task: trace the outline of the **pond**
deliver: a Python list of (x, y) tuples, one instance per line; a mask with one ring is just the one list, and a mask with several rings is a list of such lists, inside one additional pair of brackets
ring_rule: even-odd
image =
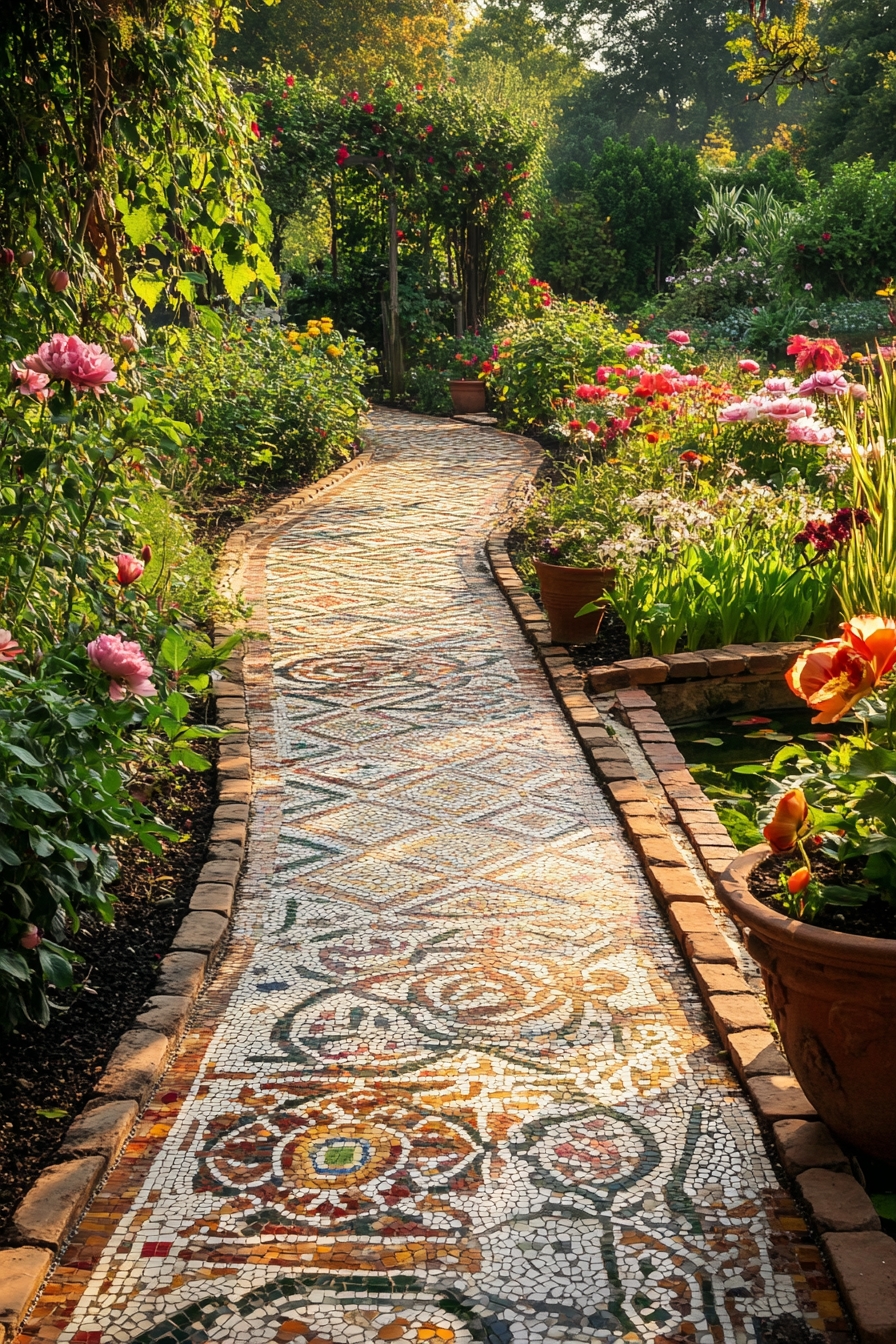
[(763, 840), (755, 819), (757, 806), (766, 799), (768, 791), (766, 769), (779, 749), (787, 743), (803, 741), (808, 745), (833, 741), (856, 732), (856, 719), (845, 719), (834, 725), (812, 727), (812, 712), (798, 708), (772, 711), (769, 715), (741, 713), (671, 727), (673, 735), (691, 773), (715, 805), (719, 816), (737, 847), (743, 850)]

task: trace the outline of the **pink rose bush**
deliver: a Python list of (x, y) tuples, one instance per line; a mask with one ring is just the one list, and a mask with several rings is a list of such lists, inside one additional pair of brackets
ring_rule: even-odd
[(116, 381), (117, 377), (111, 356), (100, 345), (84, 343), (79, 337), (57, 333), (40, 346), (36, 354), (26, 356), (24, 362), (26, 369), (49, 380), (69, 382), (75, 390), (93, 392), (97, 397), (104, 391), (107, 385)]
[(157, 695), (157, 689), (149, 679), (154, 669), (138, 643), (124, 640), (120, 634), (110, 635), (104, 634), (87, 644), (88, 658), (93, 665), (110, 678), (109, 694), (113, 701), (120, 702), (128, 693), (142, 699)]

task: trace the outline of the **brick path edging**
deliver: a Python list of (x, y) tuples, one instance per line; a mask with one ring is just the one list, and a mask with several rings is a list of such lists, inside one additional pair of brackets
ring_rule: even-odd
[[(117, 1045), (83, 1109), (66, 1131), (54, 1161), (44, 1167), (11, 1215), (11, 1245), (0, 1248), (0, 1344), (13, 1338), (88, 1204), (116, 1162), (185, 1031), (202, 988), (226, 943), (247, 842), (252, 780), (243, 668), (246, 646), (224, 662), (225, 679), (213, 684), (218, 724), (231, 729), (220, 744), (217, 771), (217, 801), (207, 855), (185, 915), (161, 964), (155, 989)], [(372, 454), (366, 451), (309, 486), (292, 493), (230, 533), (218, 566), (217, 586), (236, 596), (249, 556), (282, 525), (283, 518), (369, 465)], [(266, 613), (255, 611), (246, 628), (258, 632), (264, 629)], [(234, 632), (232, 627), (220, 625), (213, 631), (216, 644)]]
[[(880, 1230), (880, 1220), (847, 1158), (797, 1083), (770, 1030), (763, 1003), (737, 969), (737, 959), (730, 942), (626, 754), (610, 734), (601, 713), (585, 691), (585, 676), (577, 671), (566, 646), (551, 644), (548, 620), (525, 587), (507, 552), (507, 533), (494, 532), (485, 547), (496, 580), (524, 633), (533, 645), (555, 695), (597, 778), (609, 792), (627, 835), (640, 858), (654, 897), (666, 914), (720, 1038), (794, 1188), (793, 1193), (807, 1211), (827, 1257), (862, 1344), (896, 1344), (896, 1242)], [(737, 853), (712, 804), (689, 771), (652, 696), (618, 677), (616, 702), (625, 723), (631, 727), (710, 880), (715, 884)], [(779, 650), (774, 670), (783, 676), (784, 652)]]

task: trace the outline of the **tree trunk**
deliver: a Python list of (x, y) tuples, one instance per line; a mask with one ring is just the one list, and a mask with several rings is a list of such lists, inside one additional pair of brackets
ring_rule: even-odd
[(390, 387), (393, 397), (403, 394), (405, 387), (405, 375), (400, 325), (398, 275), (397, 202), (396, 192), (393, 186), (390, 190), (388, 205), (389, 227), (389, 299), (387, 357)]

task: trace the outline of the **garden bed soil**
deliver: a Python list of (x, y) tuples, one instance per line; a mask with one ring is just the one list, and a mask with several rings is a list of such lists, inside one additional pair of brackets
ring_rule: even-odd
[[(842, 907), (830, 905), (813, 921), (815, 927), (853, 935), (896, 940), (896, 905), (890, 904), (879, 897), (871, 897), (860, 907)], [(782, 872), (791, 870), (795, 861), (793, 856), (771, 855), (754, 869), (749, 881), (750, 894), (778, 913), (787, 914), (780, 897), (779, 878)], [(813, 871), (820, 881), (844, 886), (861, 880), (864, 863), (861, 859), (853, 860), (839, 867), (822, 858), (812, 858)]]
[[(214, 764), (209, 771), (179, 775), (149, 803), (160, 819), (181, 833), (181, 843), (163, 843), (164, 857), (157, 859), (135, 841), (126, 842), (118, 852), (122, 870), (113, 888), (117, 898), (114, 924), (106, 925), (97, 919), (85, 919), (80, 932), (64, 939), (84, 960), (74, 969), (85, 988), (51, 994), (57, 1008), (46, 1028), (32, 1027), (17, 1031), (1, 1042), (4, 1064), (0, 1077), (0, 1244), (5, 1244), (4, 1227), (17, 1204), (55, 1152), (73, 1118), (80, 1112), (122, 1035), (154, 987), (158, 964), (167, 952), (188, 906), (204, 859), (218, 794)], [(190, 745), (214, 762), (218, 752), (215, 740), (201, 740)]]

